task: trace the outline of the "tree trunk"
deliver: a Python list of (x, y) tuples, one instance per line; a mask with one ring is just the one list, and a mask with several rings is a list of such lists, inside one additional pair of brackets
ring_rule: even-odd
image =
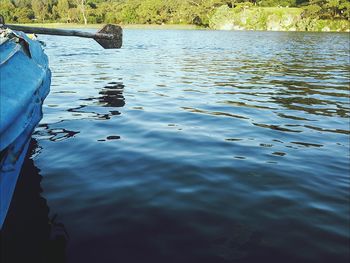
[(81, 9), (84, 21), (84, 24), (87, 25), (87, 20), (85, 12), (85, 0), (81, 0)]

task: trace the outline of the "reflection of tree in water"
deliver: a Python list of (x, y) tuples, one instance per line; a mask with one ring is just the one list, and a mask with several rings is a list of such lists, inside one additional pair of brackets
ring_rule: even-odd
[[(258, 62), (254, 59), (245, 58), (240, 60), (242, 66), (238, 64), (235, 71), (241, 74), (239, 77), (230, 77), (229, 71), (227, 74), (228, 78), (213, 82), (218, 86), (224, 89), (217, 94), (225, 94), (230, 96), (230, 100), (222, 101), (227, 105), (231, 105), (235, 107), (255, 108), (269, 111), (277, 115), (273, 123), (257, 123), (253, 115), (251, 119), (252, 124), (261, 127), (286, 132), (292, 132), (299, 133), (303, 132), (305, 128), (319, 131), (345, 134), (349, 134), (349, 131), (345, 129), (322, 128), (316, 121), (325, 119), (322, 117), (349, 118), (349, 110), (348, 105), (343, 102), (349, 99), (348, 84), (346, 73), (348, 68), (331, 65), (320, 67), (311, 61), (300, 60), (300, 54), (296, 57), (288, 57), (289, 60), (274, 59)], [(290, 124), (282, 124), (279, 118), (283, 118), (282, 123), (292, 120)], [(339, 75), (334, 79), (334, 71), (338, 71)], [(249, 70), (256, 67), (254, 74)]]
[[(107, 86), (103, 87), (99, 92), (101, 96), (82, 99), (84, 101), (92, 101), (96, 106), (96, 104), (101, 107), (108, 108), (114, 108), (123, 107), (125, 104), (125, 99), (123, 95), (124, 85), (120, 82), (110, 82)], [(100, 108), (98, 113), (95, 106), (93, 110), (89, 107), (93, 105), (81, 105), (74, 108), (68, 109), (69, 112), (82, 113), (93, 113), (95, 118), (96, 117), (99, 119), (109, 119), (115, 115), (120, 115), (120, 111), (109, 109), (108, 113), (104, 113), (103, 108)]]
[(58, 263), (65, 262), (65, 250), (68, 236), (63, 224), (55, 222), (55, 218), (50, 220), (48, 215), (49, 211), (46, 201), (40, 194), (42, 191), (40, 184), (42, 177), (39, 170), (34, 164), (33, 160), (30, 158), (37, 149), (37, 144), (36, 140), (32, 140), (19, 177), (8, 214), (1, 232), (1, 262), (33, 262), (37, 263), (56, 262)]
[(39, 124), (34, 134), (39, 136), (43, 136), (48, 137), (49, 140), (52, 141), (59, 141), (67, 139), (73, 137), (77, 134), (81, 132), (77, 131), (68, 130), (63, 128), (55, 128), (48, 124)]
[[(347, 99), (349, 95), (347, 94), (346, 87), (337, 87), (337, 92), (332, 92), (323, 86), (315, 84), (290, 80), (279, 81), (275, 80), (270, 82), (274, 84), (274, 85), (286, 87), (284, 89), (280, 89), (271, 97), (276, 103), (281, 105), (286, 108), (292, 110), (303, 111), (309, 114), (328, 116), (336, 116), (346, 118), (349, 116), (346, 108), (344, 108), (343, 104), (333, 99), (330, 99), (330, 97)], [(316, 98), (312, 96), (318, 96)]]
[(122, 83), (118, 82), (111, 82), (111, 83), (103, 88), (99, 93), (102, 96), (98, 97), (98, 99), (101, 104), (105, 107), (123, 107), (125, 104), (125, 100), (123, 94), (124, 85)]

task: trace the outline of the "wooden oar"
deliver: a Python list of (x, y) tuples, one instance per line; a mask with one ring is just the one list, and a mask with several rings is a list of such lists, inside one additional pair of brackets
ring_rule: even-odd
[(26, 33), (43, 34), (49, 35), (72, 36), (88, 38), (92, 38), (100, 44), (103, 48), (108, 49), (112, 49), (121, 48), (122, 44), (122, 29), (120, 26), (114, 25), (109, 24), (103, 27), (102, 29), (95, 33), (84, 32), (75, 30), (68, 30), (49, 28), (34, 27), (14, 25), (10, 24), (5, 24), (4, 26), (13, 30), (22, 31)]

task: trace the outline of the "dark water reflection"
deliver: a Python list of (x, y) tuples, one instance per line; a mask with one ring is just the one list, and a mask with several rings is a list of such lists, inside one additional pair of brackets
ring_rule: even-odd
[(349, 35), (320, 33), (234, 32), (155, 30), (125, 30), (125, 46), (119, 51), (100, 50), (96, 43), (84, 40), (44, 37), (53, 73), (52, 89), (44, 107), (44, 118), (35, 135), (42, 150), (35, 158), (35, 164), (41, 169), (43, 194), (52, 210), (57, 212), (69, 231), (70, 239), (67, 249), (67, 262), (336, 262), (347, 262), (349, 258), (350, 223), (349, 128), (350, 103), (349, 88)]
[(36, 140), (32, 140), (19, 177), (9, 211), (3, 227), (0, 233), (1, 247), (1, 262), (6, 263), (20, 262), (53, 263), (62, 263), (66, 262), (66, 248), (69, 237), (64, 225), (57, 220), (57, 214), (53, 214), (52, 218), (49, 218), (50, 209), (47, 205), (46, 199), (41, 196), (42, 190), (40, 183), (42, 179), (40, 171), (34, 164), (32, 157), (38, 153), (39, 149)]
[(75, 135), (79, 133), (79, 131), (75, 131), (64, 129), (57, 128), (57, 129), (51, 127), (50, 125), (46, 124), (39, 124), (37, 130), (36, 128), (35, 134), (41, 137), (41, 138), (45, 138), (50, 140), (53, 141), (57, 141), (64, 140), (68, 138), (74, 137)]

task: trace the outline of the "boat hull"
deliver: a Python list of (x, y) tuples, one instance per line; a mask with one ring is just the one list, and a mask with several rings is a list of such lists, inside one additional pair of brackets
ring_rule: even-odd
[(42, 107), (43, 101), (49, 92), (51, 77), (51, 72), (48, 66), (48, 58), (44, 53), (41, 44), (37, 41), (29, 39), (24, 33), (6, 30), (2, 35), (0, 45), (0, 142), (0, 150), (1, 154), (0, 167), (0, 229), (1, 229), (11, 202), (12, 197), (16, 184), (28, 147), (32, 133), (42, 117)]

